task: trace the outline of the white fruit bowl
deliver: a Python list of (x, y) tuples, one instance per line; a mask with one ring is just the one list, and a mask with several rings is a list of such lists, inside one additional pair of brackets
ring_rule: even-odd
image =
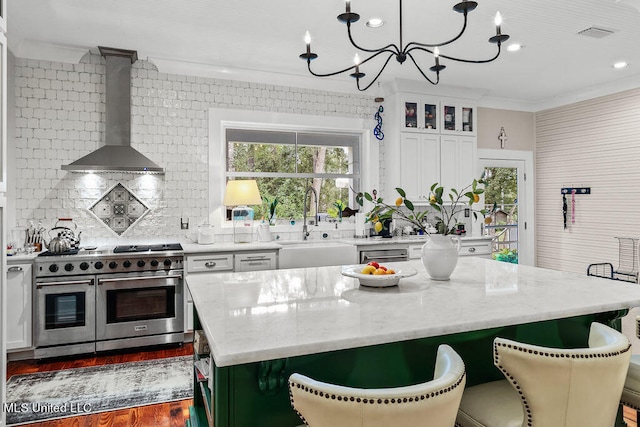
[(413, 276), (417, 274), (417, 270), (410, 268), (405, 268), (401, 270), (397, 270), (394, 274), (379, 275), (363, 274), (361, 272), (365, 265), (359, 265), (355, 266), (346, 266), (342, 268), (341, 275), (358, 279), (361, 286), (372, 287), (387, 287), (398, 286), (400, 279)]

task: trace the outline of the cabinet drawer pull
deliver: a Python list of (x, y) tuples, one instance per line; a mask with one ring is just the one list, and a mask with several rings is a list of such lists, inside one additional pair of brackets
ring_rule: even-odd
[(472, 247), (468, 248), (468, 251), (473, 253), (474, 251), (475, 253), (476, 249), (475, 247)]
[(23, 271), (23, 268), (20, 266), (10, 266), (7, 271), (10, 272), (19, 272)]
[(210, 268), (212, 268), (216, 266), (218, 264), (214, 261), (207, 261), (209, 262), (205, 262), (205, 267)]

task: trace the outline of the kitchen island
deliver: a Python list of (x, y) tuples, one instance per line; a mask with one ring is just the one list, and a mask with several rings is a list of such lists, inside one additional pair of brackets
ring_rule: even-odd
[(329, 267), (204, 275), (186, 278), (195, 306), (196, 326), (201, 328), (208, 339), (213, 363), (212, 393), (205, 387), (196, 388), (195, 400), (196, 412), (202, 422), (205, 407), (212, 407), (214, 426), (294, 426), (301, 423), (289, 405), (287, 377), (295, 371), (321, 380), (350, 386), (373, 387), (399, 386), (431, 379), (436, 349), (439, 344), (448, 343), (461, 354), (467, 367), (468, 386), (500, 378), (502, 374), (493, 367), (491, 345), (493, 337), (500, 336), (547, 346), (578, 347), (586, 345), (589, 325), (593, 320), (613, 324), (631, 307), (640, 306), (640, 288), (636, 285), (581, 275), (462, 256), (449, 282), (431, 281), (419, 260), (387, 265), (397, 270), (412, 268), (419, 272), (415, 276), (402, 279), (397, 287), (377, 289), (359, 287), (357, 279), (342, 276), (340, 267)]

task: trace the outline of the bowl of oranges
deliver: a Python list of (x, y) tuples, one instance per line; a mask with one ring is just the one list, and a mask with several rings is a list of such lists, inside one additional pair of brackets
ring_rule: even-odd
[(346, 266), (341, 270), (342, 275), (358, 279), (361, 286), (374, 287), (386, 287), (397, 286), (401, 278), (413, 276), (418, 273), (415, 269), (409, 268), (404, 268), (401, 270), (394, 270), (393, 268), (387, 267), (373, 261), (365, 265)]

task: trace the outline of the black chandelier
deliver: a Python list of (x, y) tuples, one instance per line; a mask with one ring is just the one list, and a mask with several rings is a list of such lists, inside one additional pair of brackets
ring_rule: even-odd
[[(453, 8), (454, 12), (462, 13), (464, 17), (464, 22), (459, 34), (447, 41), (439, 43), (425, 43), (411, 42), (403, 46), (403, 30), (402, 21), (403, 17), (402, 6), (402, 0), (399, 0), (399, 45), (393, 43), (378, 49), (368, 49), (360, 46), (354, 41), (351, 31), (351, 24), (360, 20), (360, 15), (351, 11), (350, 0), (346, 0), (346, 11), (336, 17), (339, 21), (346, 24), (348, 37), (352, 45), (360, 51), (372, 54), (360, 62), (357, 52), (354, 59), (354, 65), (332, 73), (323, 74), (314, 72), (311, 68), (311, 61), (319, 57), (310, 50), (310, 36), (308, 30), (305, 36), (306, 52), (300, 55), (301, 59), (306, 60), (309, 72), (316, 77), (328, 77), (354, 70), (350, 76), (356, 79), (358, 90), (365, 91), (375, 83), (386, 67), (391, 58), (395, 56), (396, 60), (402, 65), (408, 57), (412, 61), (422, 76), (433, 85), (437, 85), (439, 81), (439, 74), (446, 66), (440, 64), (440, 58), (467, 63), (489, 63), (498, 58), (501, 52), (501, 44), (509, 39), (509, 35), (501, 34), (501, 17), (499, 12), (496, 13), (495, 23), (496, 27), (496, 34), (489, 38), (489, 42), (497, 45), (497, 52), (492, 58), (481, 60), (464, 59), (440, 54), (438, 48), (449, 44), (459, 39), (466, 30), (468, 12), (472, 11), (477, 7), (478, 3), (474, 1), (463, 1), (456, 4)], [(389, 54), (383, 66), (370, 83), (363, 88), (360, 87), (360, 81), (366, 74), (360, 71), (360, 66), (385, 53)], [(436, 74), (435, 81), (429, 78), (418, 64), (412, 52), (421, 51), (433, 54), (435, 60), (435, 64), (428, 69)]]

